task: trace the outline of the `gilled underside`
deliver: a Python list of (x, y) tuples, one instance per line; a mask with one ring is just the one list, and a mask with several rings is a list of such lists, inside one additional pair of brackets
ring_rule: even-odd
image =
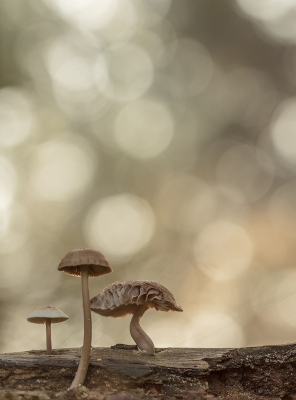
[(85, 266), (89, 267), (88, 268), (88, 276), (90, 277), (94, 277), (106, 274), (110, 272), (110, 267), (106, 266), (96, 265), (92, 265), (84, 264), (86, 265), (71, 266), (59, 267), (59, 271), (63, 271), (70, 275), (78, 277), (82, 276), (81, 275), (81, 268)]
[(98, 295), (91, 299), (90, 303), (92, 311), (104, 316), (123, 317), (129, 314), (133, 314), (138, 306), (146, 303), (146, 309), (154, 307), (156, 310), (167, 311), (182, 311), (181, 307), (178, 306), (171, 292), (164, 286), (154, 281), (119, 281), (109, 285)]
[(69, 252), (66, 255), (61, 261), (58, 267), (58, 271), (63, 271), (71, 275), (76, 276), (81, 276), (81, 268), (86, 266), (88, 269), (88, 276), (94, 277), (106, 274), (112, 272), (112, 268), (110, 267), (109, 263), (105, 257), (102, 253), (96, 250), (85, 248), (80, 249), (76, 249)]

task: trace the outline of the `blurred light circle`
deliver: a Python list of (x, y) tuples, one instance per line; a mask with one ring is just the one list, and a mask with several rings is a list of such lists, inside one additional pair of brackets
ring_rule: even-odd
[(41, 145), (37, 146), (32, 161), (31, 167), (30, 182), (33, 195), (41, 200), (62, 201), (67, 201), (78, 196), (84, 192), (93, 179), (95, 167), (95, 163), (92, 151), (84, 139), (74, 134), (61, 136), (58, 138), (50, 140)]
[(262, 150), (246, 144), (239, 144), (231, 147), (224, 152), (217, 164), (216, 171), (216, 178), (219, 189), (228, 197), (232, 200), (239, 203), (256, 201), (262, 197), (270, 188), (273, 180), (273, 165), (267, 154)]
[(276, 39), (281, 42), (296, 43), (296, 27), (295, 23), (296, 9), (296, 5), (294, 1), (294, 5), (289, 9), (281, 16), (275, 19), (269, 20), (264, 22), (262, 27), (266, 33), (274, 39)]
[(92, 246), (100, 249), (103, 253), (115, 258), (126, 258), (132, 256), (143, 248), (150, 240), (154, 232), (155, 223), (153, 211), (147, 202), (142, 199), (130, 194), (124, 194), (116, 196), (108, 197), (94, 204), (87, 216), (85, 221), (84, 228), (85, 236), (88, 243)]
[(240, 226), (234, 223), (226, 221), (217, 221), (207, 226), (196, 238), (194, 246), (194, 252), (196, 261), (199, 268), (208, 276), (214, 280), (219, 281), (225, 281), (236, 278), (244, 272), (248, 267), (252, 259), (253, 251), (253, 245), (250, 238), (244, 229)]
[[(127, 43), (119, 47), (109, 48), (104, 58), (100, 55), (98, 58), (96, 68), (96, 81), (98, 89), (107, 97), (113, 100), (122, 101), (131, 101), (143, 95), (152, 84), (154, 71), (152, 61), (146, 52), (141, 48), (135, 45)], [(108, 78), (106, 83), (106, 68), (108, 72)]]
[[(281, 225), (280, 220), (282, 218), (282, 223), (293, 220), (296, 216), (296, 210), (295, 206), (296, 202), (296, 179), (286, 183), (277, 188), (272, 195), (269, 200), (268, 208), (268, 212), (270, 220), (274, 222), (279, 226)], [(280, 216), (281, 218), (277, 218)], [(292, 233), (291, 231), (288, 233)], [(296, 226), (295, 229), (296, 232)]]
[[(93, 113), (100, 114), (100, 108), (104, 109), (108, 101), (103, 95), (99, 95), (95, 86), (95, 75), (94, 68), (96, 56), (92, 54), (84, 41), (77, 40), (74, 35), (65, 35), (52, 42), (46, 54), (46, 65), (53, 81), (53, 92), (55, 96), (55, 100), (62, 112), (71, 118), (80, 121), (90, 120), (89, 119)], [(108, 72), (106, 68), (96, 72), (103, 86), (103, 78), (106, 84), (108, 77)], [(105, 58), (102, 54), (102, 62)]]
[(172, 0), (148, 0), (144, 1), (135, 1), (134, 3), (139, 15), (140, 24), (148, 27), (153, 26), (159, 23), (165, 16), (168, 12), (170, 8)]
[[(32, 284), (32, 278), (31, 273), (33, 265), (33, 255), (30, 246), (24, 246), (21, 250), (17, 251), (12, 251), (6, 254), (1, 254), (2, 260), (5, 260), (5, 264), (6, 268), (1, 269), (1, 278), (0, 287), (6, 288), (10, 291), (16, 295), (20, 292), (20, 286), (23, 287), (27, 284)], [(0, 240), (0, 249), (1, 251), (2, 244)], [(22, 268), (19, 268), (21, 264)]]
[(96, 62), (94, 66), (94, 75), (96, 84), (100, 91), (100, 92), (104, 91), (109, 79), (109, 75), (108, 68), (107, 60), (104, 54), (103, 53), (98, 55)]
[[(145, 48), (150, 57), (153, 62), (153, 64), (157, 69), (163, 67), (168, 60), (168, 53), (171, 48), (165, 44), (165, 39), (160, 32), (157, 33), (153, 31), (146, 29), (141, 29), (137, 34), (137, 44)], [(171, 39), (175, 41), (175, 38)]]
[[(129, 0), (120, 0), (117, 5), (116, 11), (113, 16), (111, 20), (100, 30), (100, 34), (107, 42), (115, 43), (113, 42), (120, 43), (127, 42), (134, 36), (135, 32), (138, 27), (138, 16), (135, 9), (133, 2)], [(137, 35), (140, 33), (137, 31)]]
[(46, 57), (46, 61), (48, 69), (55, 83), (58, 87), (68, 91), (87, 91), (93, 88), (94, 84), (93, 70), (93, 66), (90, 60), (78, 51), (73, 44), (73, 38), (60, 38), (53, 42), (48, 50)]
[(242, 11), (250, 17), (255, 19), (260, 29), (273, 38), (282, 41), (295, 43), (296, 39), (295, 17), (296, 11), (296, 7), (295, 0), (259, 0), (261, 1), (253, 0), (236, 0)]
[(276, 150), (283, 160), (296, 167), (296, 98), (292, 98), (281, 103), (278, 109), (276, 110), (273, 123), (271, 126), (271, 136), (274, 146)]
[(213, 188), (206, 183), (199, 179), (189, 175), (179, 175), (165, 181), (160, 190), (157, 200), (157, 211), (162, 222), (168, 227), (174, 230), (189, 233), (193, 233), (201, 230), (208, 221), (212, 218), (216, 208), (217, 199)]
[[(274, 204), (269, 203), (263, 207), (268, 209), (266, 209), (251, 213), (254, 215), (249, 220), (249, 233), (253, 241), (257, 260), (264, 265), (268, 265), (268, 269), (278, 268), (288, 264), (294, 259), (293, 249), (295, 246), (296, 232), (296, 228), (293, 224), (293, 219), (296, 217), (295, 212), (295, 208), (292, 197), (286, 204), (289, 208), (285, 211), (280, 209), (281, 207), (276, 200)], [(285, 201), (283, 201), (281, 206), (285, 207)], [(294, 202), (296, 199), (296, 195), (294, 195)], [(294, 207), (294, 211), (292, 211), (292, 207)], [(274, 194), (270, 197), (273, 198)]]
[(69, 90), (73, 90), (77, 91), (90, 89), (92, 86), (91, 76), (92, 70), (92, 66), (84, 58), (80, 57), (76, 57), (71, 59), (60, 65), (60, 67), (55, 71), (53, 75), (55, 80), (57, 84), (62, 86)]
[(105, 113), (108, 108), (109, 104), (110, 104), (106, 98), (102, 96), (96, 96), (94, 92), (83, 92), (85, 91), (68, 92), (55, 85), (54, 90), (55, 99), (58, 106), (62, 113), (63, 113), (72, 120), (80, 122), (87, 122), (88, 124), (90, 118), (94, 115), (98, 119)]
[(8, 160), (3, 157), (0, 157), (0, 211), (7, 209), (10, 205), (14, 197), (17, 185), (17, 178), (16, 171)]
[(9, 217), (9, 221), (5, 236), (0, 240), (0, 253), (13, 253), (23, 246), (28, 239), (30, 226), (30, 221), (25, 208), (20, 204), (15, 203), (11, 208), (8, 213)]
[[(244, 337), (241, 326), (230, 316), (224, 313), (216, 311), (199, 311), (191, 317), (190, 325), (187, 327), (183, 345), (187, 347), (208, 347), (212, 348), (231, 347), (240, 347), (244, 345)], [(191, 334), (195, 331), (195, 335)]]
[(293, 0), (259, 0), (261, 1), (255, 0), (236, 0), (236, 1), (243, 11), (248, 15), (254, 18), (262, 20), (269, 20), (279, 18), (283, 14), (291, 9), (296, 2)]
[(153, 99), (148, 100), (139, 100), (135, 102), (127, 104), (120, 112), (116, 120), (114, 130), (114, 135), (116, 142), (125, 153), (135, 158), (144, 159), (156, 156), (163, 152), (168, 146), (172, 139), (174, 128), (174, 123), (172, 114), (165, 104)]
[(35, 124), (35, 120), (30, 100), (25, 91), (19, 88), (11, 88), (4, 88), (0, 90), (0, 146), (12, 146), (20, 144), (28, 138)]
[(181, 84), (187, 96), (195, 96), (203, 90), (208, 84), (212, 76), (213, 68), (213, 64), (212, 59), (206, 48), (196, 41), (192, 39), (179, 39), (177, 42), (177, 47), (175, 55), (175, 63), (174, 61), (175, 68), (174, 73), (177, 79)]
[(0, 241), (6, 234), (8, 229), (9, 223), (9, 212), (6, 211), (8, 210), (1, 210), (0, 215)]
[(245, 120), (246, 114), (250, 106), (260, 95), (265, 94), (271, 90), (273, 86), (272, 81), (269, 75), (253, 68), (241, 67), (243, 68), (235, 68), (225, 74), (221, 75), (220, 81), (215, 88), (215, 96), (214, 101), (215, 113), (210, 114), (211, 118), (222, 121), (220, 123), (224, 124), (228, 121), (232, 121), (236, 124), (242, 124), (242, 119)]
[(296, 288), (295, 284), (296, 280), (296, 272), (291, 270), (289, 273), (286, 273), (285, 276), (278, 285), (276, 293), (276, 304), (278, 311), (283, 319), (291, 325), (296, 327), (296, 315), (295, 311), (296, 295)]
[(61, 16), (65, 18), (72, 23), (84, 29), (91, 30), (99, 30), (108, 23), (113, 16), (116, 11), (118, 4), (118, 0), (75, 0), (73, 3), (73, 0), (43, 0), (48, 4), (55, 8), (59, 12)]
[[(166, 253), (161, 251), (150, 255), (145, 259), (143, 259), (137, 267), (138, 279), (148, 279), (147, 271), (149, 275), (155, 277), (154, 279), (160, 282), (169, 288), (172, 292), (179, 296), (183, 289), (185, 294), (184, 297), (188, 296), (189, 289), (196, 294), (196, 289), (197, 285), (192, 284), (192, 275), (196, 276), (196, 270), (195, 263), (188, 259), (187, 254), (183, 255), (178, 250), (169, 248)], [(182, 265), (183, 278), (181, 283), (179, 277), (180, 265)]]

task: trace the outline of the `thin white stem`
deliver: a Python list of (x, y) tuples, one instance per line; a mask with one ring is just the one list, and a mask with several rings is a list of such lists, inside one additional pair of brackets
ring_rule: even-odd
[(88, 368), (91, 350), (92, 329), (91, 320), (90, 301), (89, 297), (88, 278), (88, 267), (84, 265), (81, 269), (82, 298), (83, 298), (84, 324), (84, 338), (83, 343), (82, 352), (79, 364), (75, 377), (69, 389), (77, 388), (79, 385), (83, 385), (87, 372)]
[(136, 310), (131, 320), (130, 327), (130, 332), (132, 337), (140, 350), (145, 351), (150, 354), (156, 353), (155, 352), (155, 348), (153, 343), (149, 336), (143, 330), (140, 325), (140, 320), (141, 318), (148, 308), (146, 304), (137, 306)]

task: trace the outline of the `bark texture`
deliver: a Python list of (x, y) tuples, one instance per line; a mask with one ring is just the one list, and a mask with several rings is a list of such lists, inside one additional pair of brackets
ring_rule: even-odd
[(88, 373), (83, 387), (73, 390), (68, 390), (73, 379), (80, 359), (81, 349), (54, 349), (52, 355), (46, 355), (44, 351), (32, 351), (0, 355), (0, 399), (25, 399), (80, 398), (108, 400), (161, 399), (199, 399), (204, 400), (225, 399), (244, 400), (242, 399), (296, 400), (296, 344), (235, 349), (214, 349), (180, 348), (157, 349), (154, 356), (136, 351), (136, 346), (118, 345), (108, 348), (93, 348)]

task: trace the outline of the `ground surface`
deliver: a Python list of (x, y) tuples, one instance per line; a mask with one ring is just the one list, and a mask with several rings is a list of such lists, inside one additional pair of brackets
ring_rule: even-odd
[(178, 348), (158, 349), (155, 355), (144, 354), (136, 350), (135, 346), (118, 345), (111, 348), (93, 348), (90, 365), (84, 386), (75, 391), (67, 390), (73, 379), (79, 360), (81, 349), (55, 349), (52, 356), (47, 356), (44, 351), (33, 351), (18, 353), (0, 354), (0, 399), (40, 399), (79, 398), (109, 400), (160, 399), (198, 399), (202, 400), (227, 399), (244, 400), (242, 399), (296, 400), (296, 344), (236, 349), (196, 349)]

